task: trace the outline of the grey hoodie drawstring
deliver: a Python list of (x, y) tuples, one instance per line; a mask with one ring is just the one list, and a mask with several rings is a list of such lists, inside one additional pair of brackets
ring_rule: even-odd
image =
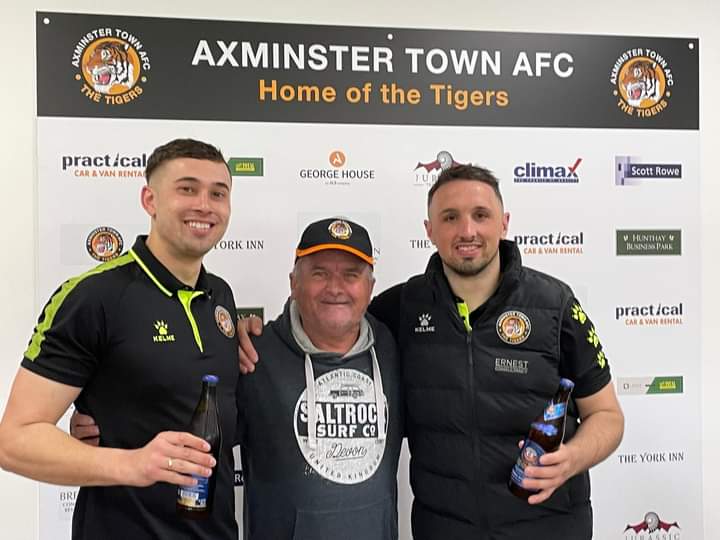
[(385, 398), (383, 389), (382, 378), (374, 346), (373, 344), (370, 349), (372, 359), (373, 375), (373, 381), (375, 393), (375, 399), (377, 412), (378, 426), (378, 435), (377, 439), (381, 441), (386, 439)]
[(315, 379), (310, 355), (306, 351), (304, 359), (306, 386), (306, 399), (308, 423), (308, 446), (312, 449), (317, 449), (317, 418), (315, 388)]

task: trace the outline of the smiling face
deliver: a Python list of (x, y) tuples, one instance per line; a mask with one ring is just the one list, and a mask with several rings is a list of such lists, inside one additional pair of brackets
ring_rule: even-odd
[(158, 258), (183, 264), (198, 262), (221, 239), (227, 228), (230, 214), (231, 179), (225, 163), (193, 158), (175, 158), (164, 162), (154, 170), (141, 195), (143, 207), (151, 217), (151, 228), (147, 244)]
[(425, 222), (427, 235), (436, 247), (446, 268), (461, 276), (474, 276), (480, 274), (490, 266), (499, 272), (498, 248), (500, 240), (506, 237), (510, 214), (504, 213), (502, 205), (492, 187), (485, 183), (477, 180), (452, 180), (439, 187), (433, 196), (428, 209), (428, 218)]
[(353, 340), (357, 339), (360, 322), (365, 313), (371, 297), (374, 281), (370, 265), (354, 255), (343, 251), (330, 249), (311, 254), (299, 259), (290, 277), (292, 298), (296, 301), (304, 330), (317, 347), (319, 341), (335, 340), (345, 338)]

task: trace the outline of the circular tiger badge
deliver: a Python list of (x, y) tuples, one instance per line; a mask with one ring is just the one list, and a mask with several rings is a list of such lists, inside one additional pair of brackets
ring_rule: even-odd
[(337, 239), (346, 240), (350, 238), (352, 234), (352, 229), (347, 221), (341, 220), (335, 220), (329, 225), (328, 230), (331, 236)]
[(523, 312), (513, 310), (504, 312), (498, 317), (496, 325), (497, 333), (501, 340), (508, 344), (517, 345), (526, 341), (530, 334), (531, 330), (531, 324), (529, 319)]
[(625, 114), (641, 118), (648, 118), (659, 114), (668, 106), (671, 95), (670, 90), (674, 83), (673, 74), (668, 59), (659, 52), (648, 48), (640, 48), (627, 50), (616, 60), (611, 72), (610, 81), (614, 88), (613, 93), (617, 98), (617, 105)]
[(105, 262), (114, 259), (120, 255), (124, 245), (122, 237), (116, 229), (104, 226), (96, 228), (90, 232), (86, 240), (86, 247), (88, 254), (96, 260), (101, 262)]
[(233, 338), (235, 335), (235, 326), (229, 311), (225, 307), (218, 305), (215, 309), (215, 313), (214, 313), (217, 326), (222, 333), (229, 338)]

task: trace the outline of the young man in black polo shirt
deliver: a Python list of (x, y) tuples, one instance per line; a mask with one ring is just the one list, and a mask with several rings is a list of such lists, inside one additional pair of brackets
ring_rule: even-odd
[[(211, 145), (187, 139), (175, 140), (155, 150), (148, 160), (141, 201), (152, 222), (148, 237), (139, 237), (130, 252), (63, 283), (44, 308), (15, 380), (0, 428), (0, 464), (5, 469), (45, 482), (82, 486), (73, 518), (73, 539), (115, 538), (236, 539), (232, 474), (232, 445), (237, 416), (235, 392), (238, 372), (235, 333), (235, 304), (228, 284), (203, 270), (202, 258), (225, 233), (230, 214), (231, 177), (221, 153)], [(199, 397), (202, 374), (219, 375), (218, 396), (224, 440), (217, 465), (204, 441), (184, 431)], [(175, 516), (176, 486), (196, 483), (190, 474), (217, 477), (215, 504), (211, 520), (189, 521)], [(81, 444), (54, 425), (72, 402), (104, 425), (99, 447)]]

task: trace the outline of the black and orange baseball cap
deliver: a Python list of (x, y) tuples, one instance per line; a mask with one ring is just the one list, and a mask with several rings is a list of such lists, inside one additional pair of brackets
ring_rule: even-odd
[(373, 249), (368, 232), (363, 226), (344, 218), (333, 217), (314, 222), (308, 225), (303, 232), (296, 250), (296, 259), (324, 250), (341, 250), (353, 254), (369, 264), (374, 266)]

